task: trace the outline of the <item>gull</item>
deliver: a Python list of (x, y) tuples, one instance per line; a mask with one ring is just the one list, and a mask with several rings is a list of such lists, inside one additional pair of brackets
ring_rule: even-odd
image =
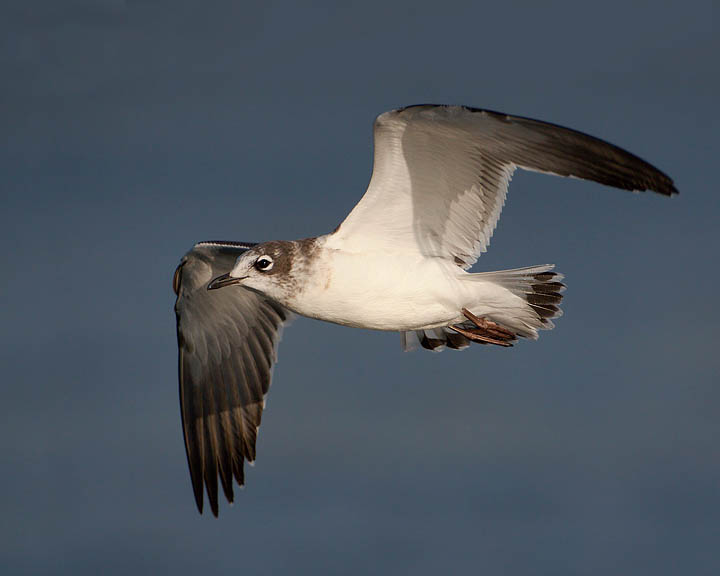
[(416, 105), (383, 113), (374, 122), (374, 165), (369, 187), (357, 205), (332, 233), (295, 241), (271, 241), (257, 244), (225, 241), (198, 242), (183, 258), (174, 275), (179, 361), (180, 404), (187, 457), (197, 509), (202, 514), (204, 486), (214, 515), (218, 516), (218, 476), (227, 501), (233, 502), (233, 477), (241, 488), (244, 484), (244, 461), (255, 462), (256, 440), (282, 328), (293, 313), (351, 327), (400, 332), (404, 349), (463, 349), (474, 343), (510, 348), (518, 338), (537, 339), (539, 331), (553, 328), (553, 319), (561, 315), (562, 276), (546, 265), (479, 273), (467, 272), (488, 245), (500, 215), (515, 168), (589, 180), (630, 191), (653, 191), (668, 196), (678, 193), (671, 178), (631, 153), (581, 132), (532, 119), (461, 106)]

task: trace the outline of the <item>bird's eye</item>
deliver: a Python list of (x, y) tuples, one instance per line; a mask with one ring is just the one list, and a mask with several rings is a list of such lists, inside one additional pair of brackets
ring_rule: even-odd
[(271, 269), (273, 265), (273, 259), (268, 256), (262, 256), (256, 261), (255, 266), (258, 270), (263, 271), (267, 271)]

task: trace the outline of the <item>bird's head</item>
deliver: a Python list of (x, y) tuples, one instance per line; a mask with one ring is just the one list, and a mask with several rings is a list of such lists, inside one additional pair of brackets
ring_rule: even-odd
[(272, 241), (256, 245), (238, 257), (232, 270), (228, 273), (213, 279), (208, 286), (208, 290), (213, 290), (238, 285), (263, 293), (282, 303), (290, 294), (292, 290), (292, 284), (291, 275), (294, 251), (292, 243), (280, 241)]

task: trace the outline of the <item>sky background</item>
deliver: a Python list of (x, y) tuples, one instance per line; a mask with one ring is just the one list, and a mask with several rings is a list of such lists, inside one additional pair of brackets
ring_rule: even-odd
[[(720, 215), (717, 179), (720, 34), (713, 2), (377, 2), (320, 4), (239, 2), (29, 0), (2, 3), (0, 22), (0, 364), (0, 568), (3, 574), (284, 574), (720, 574), (720, 321), (717, 229)], [(387, 109), (424, 102), (464, 104), (549, 120), (607, 139), (650, 161), (675, 179), (680, 196), (636, 195), (584, 182), (518, 172), (493, 242), (475, 269), (498, 269), (553, 262), (566, 276), (565, 314), (554, 331), (510, 349), (477, 346), (464, 352), (402, 353), (399, 335), (349, 329), (301, 318), (286, 330), (258, 444), (258, 458), (232, 508), (222, 503), (219, 520), (195, 510), (180, 428), (172, 271), (195, 241), (295, 239), (334, 229), (363, 193), (372, 170), (372, 119)]]

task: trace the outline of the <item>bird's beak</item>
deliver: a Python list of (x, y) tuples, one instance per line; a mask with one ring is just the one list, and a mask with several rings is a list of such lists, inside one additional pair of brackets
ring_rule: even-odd
[(210, 282), (207, 287), (208, 290), (212, 290), (221, 288), (232, 285), (239, 284), (248, 276), (242, 277), (231, 277), (229, 272), (217, 277)]

